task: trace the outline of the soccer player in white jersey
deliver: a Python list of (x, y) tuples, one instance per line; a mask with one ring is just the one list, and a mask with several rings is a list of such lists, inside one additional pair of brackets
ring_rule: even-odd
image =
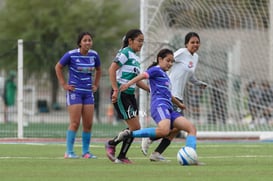
[[(67, 106), (70, 118), (70, 123), (66, 135), (66, 150), (64, 158), (69, 158), (74, 159), (79, 157), (74, 151), (74, 143), (76, 136), (77, 131), (79, 127), (82, 118), (83, 131), (82, 129), (82, 157), (87, 159), (92, 158), (96, 158), (96, 156), (91, 153), (89, 149), (92, 134), (91, 133), (93, 121), (94, 105), (94, 100), (93, 93), (97, 91), (101, 75), (100, 58), (97, 52), (91, 49), (93, 42), (91, 34), (88, 32), (83, 32), (79, 34), (77, 42), (79, 48), (68, 51), (63, 56), (56, 65), (55, 69), (58, 80), (60, 84), (66, 92), (66, 96)], [(68, 66), (69, 77), (68, 78), (68, 82), (66, 82), (63, 73), (63, 67)], [(94, 73), (94, 77), (92, 76)]]
[[(206, 88), (207, 84), (197, 79), (194, 74), (196, 67), (198, 63), (198, 56), (197, 52), (200, 46), (200, 38), (198, 34), (194, 32), (188, 32), (185, 37), (185, 43), (184, 41), (185, 48), (181, 48), (174, 52), (174, 57), (175, 61), (170, 71), (169, 75), (172, 86), (171, 91), (173, 96), (177, 99), (183, 104), (183, 96), (186, 85), (188, 81), (197, 86), (200, 86), (201, 89)], [(150, 156), (149, 159), (152, 161), (165, 161), (165, 158), (161, 155), (170, 144), (172, 139), (178, 135), (180, 130), (175, 130), (167, 137), (163, 138), (158, 146)], [(142, 151), (144, 155), (146, 155), (149, 147), (153, 140), (145, 137), (142, 141)], [(174, 110), (179, 111), (183, 116), (183, 110), (174, 105)]]
[[(132, 29), (126, 33), (126, 35), (123, 41), (123, 47), (117, 54), (109, 69), (109, 74), (112, 87), (111, 96), (111, 100), (120, 119), (124, 119), (128, 127), (127, 129), (131, 130), (131, 131), (140, 129), (140, 125), (138, 115), (138, 110), (137, 103), (134, 92), (137, 86), (144, 89), (144, 90), (149, 91), (149, 86), (141, 81), (136, 84), (132, 84), (127, 90), (123, 92), (119, 92), (120, 85), (126, 83), (135, 77), (140, 73), (140, 65), (139, 58), (136, 53), (140, 51), (144, 41), (144, 37), (142, 32), (138, 29)], [(106, 153), (107, 157), (113, 162), (118, 163), (130, 164), (133, 162), (127, 158), (126, 155), (133, 141), (133, 138), (128, 138), (123, 141), (119, 155), (115, 157), (116, 147), (121, 141), (117, 141), (116, 137), (111, 140), (107, 141), (105, 145)]]

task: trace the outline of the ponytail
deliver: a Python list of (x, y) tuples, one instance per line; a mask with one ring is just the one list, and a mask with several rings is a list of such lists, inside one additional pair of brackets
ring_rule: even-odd
[(124, 38), (123, 36), (123, 44), (122, 48), (124, 48), (128, 46), (129, 44), (129, 39), (133, 40), (140, 35), (144, 33), (140, 32), (142, 31), (138, 29), (133, 29), (129, 30), (126, 34)]

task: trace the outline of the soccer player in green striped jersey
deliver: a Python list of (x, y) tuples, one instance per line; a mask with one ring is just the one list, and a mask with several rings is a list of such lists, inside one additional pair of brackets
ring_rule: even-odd
[[(120, 85), (126, 83), (135, 77), (140, 73), (140, 63), (139, 58), (136, 53), (140, 51), (142, 47), (144, 41), (144, 37), (142, 32), (138, 29), (133, 29), (128, 31), (123, 41), (123, 45), (122, 49), (118, 52), (109, 69), (109, 74), (112, 87), (111, 96), (111, 100), (120, 119), (125, 120), (129, 130), (131, 131), (140, 129), (140, 125), (139, 121), (138, 112), (137, 102), (134, 93), (137, 86), (149, 92), (149, 86), (145, 83), (141, 81), (131, 86), (124, 92), (119, 92)], [(121, 141), (116, 141), (116, 137), (113, 139), (108, 141), (105, 145), (106, 152), (107, 156), (112, 162), (129, 164), (132, 163), (126, 156), (127, 153), (134, 139), (135, 138), (130, 138), (123, 140), (123, 141), (119, 155), (116, 158), (115, 154), (117, 145)]]

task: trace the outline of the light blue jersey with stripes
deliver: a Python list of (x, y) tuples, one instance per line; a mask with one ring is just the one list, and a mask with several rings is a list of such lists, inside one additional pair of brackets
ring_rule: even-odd
[(92, 74), (95, 68), (100, 66), (100, 58), (97, 52), (93, 50), (89, 50), (87, 55), (83, 55), (80, 53), (80, 49), (74, 49), (65, 53), (63, 57), (60, 59), (59, 63), (63, 66), (68, 66), (68, 71), (69, 75), (68, 82), (69, 85), (74, 85), (75, 87), (75, 92), (82, 93), (88, 93), (92, 92)]

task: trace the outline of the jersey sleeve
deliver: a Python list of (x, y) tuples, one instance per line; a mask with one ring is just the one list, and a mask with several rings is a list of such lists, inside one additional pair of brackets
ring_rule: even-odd
[(101, 62), (99, 54), (96, 54), (96, 56), (95, 67), (97, 67), (101, 66)]
[(60, 58), (59, 63), (63, 66), (65, 66), (69, 64), (70, 62), (70, 55), (68, 51), (67, 53), (65, 53), (61, 59)]
[(158, 76), (160, 72), (159, 72), (157, 67), (155, 66), (153, 67), (152, 67), (145, 71), (146, 72), (146, 76), (150, 77), (148, 78), (157, 77)]
[(114, 62), (118, 64), (120, 67), (127, 62), (128, 59), (126, 55), (121, 52), (119, 52), (116, 56), (114, 60)]
[(180, 48), (182, 49), (178, 49), (178, 50), (174, 52), (174, 58), (176, 63), (183, 62), (183, 58), (182, 58), (184, 51), (185, 53), (185, 48)]

